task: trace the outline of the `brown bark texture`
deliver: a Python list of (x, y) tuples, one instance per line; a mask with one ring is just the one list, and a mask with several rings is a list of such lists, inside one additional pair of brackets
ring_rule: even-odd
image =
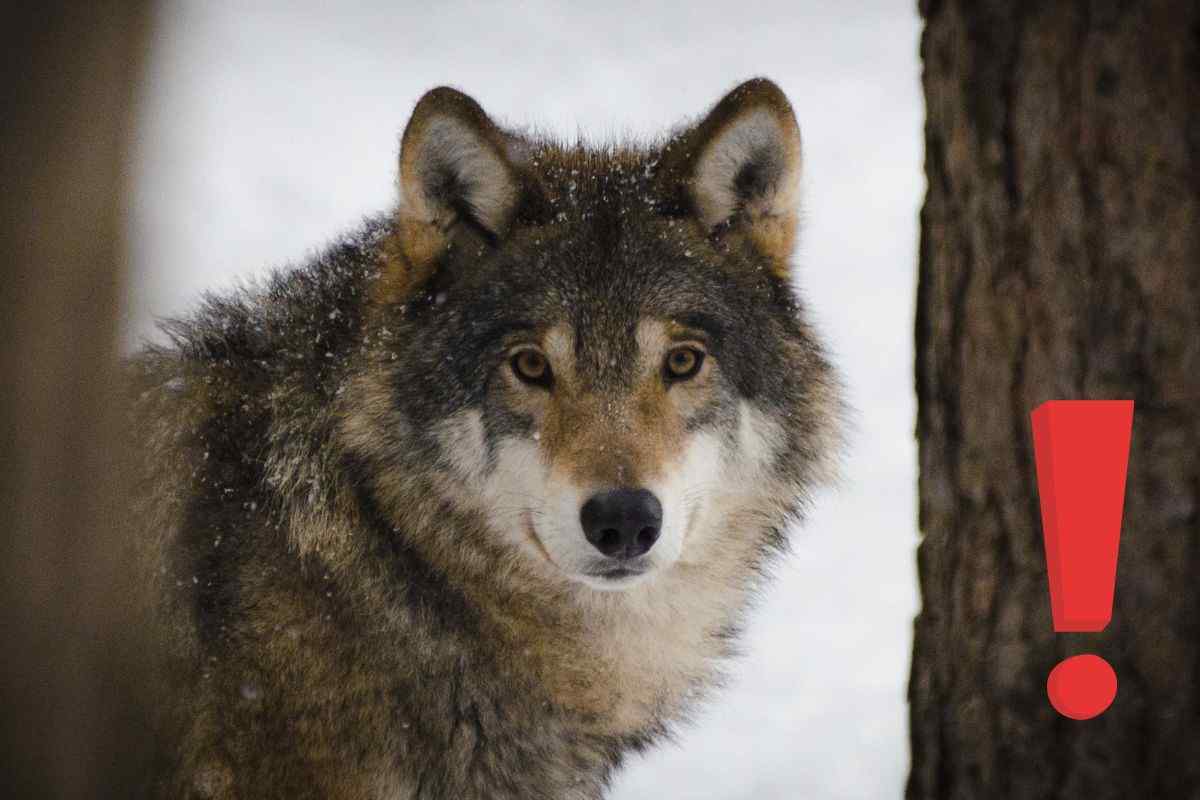
[[(927, 194), (921, 218), (915, 376), (918, 404), (921, 611), (917, 619), (910, 689), (912, 766), (908, 798), (1200, 798), (1200, 217), (1200, 2), (1158, 0), (1091, 2), (922, 1)], [(1030, 410), (1048, 399), (1134, 399), (1136, 406), (1112, 623), (1100, 634), (1054, 634), (1050, 614), (1029, 418)], [(1120, 691), (1110, 710), (1084, 723), (1060, 717), (1048, 704), (1044, 681), (1058, 660), (1083, 651), (1103, 655), (1116, 669)]]
[(125, 798), (133, 796), (143, 766), (140, 755), (146, 736), (145, 703), (139, 698), (144, 657), (135, 610), (127, 603), (119, 485), (123, 474), (117, 378), (126, 146), (141, 63), (148, 3), (46, 3), (7, 5), (0, 17), (4, 48), (0, 78), (0, 255), (5, 277), (0, 292), (0, 525), (0, 638), (0, 772), (3, 796), (18, 798)]

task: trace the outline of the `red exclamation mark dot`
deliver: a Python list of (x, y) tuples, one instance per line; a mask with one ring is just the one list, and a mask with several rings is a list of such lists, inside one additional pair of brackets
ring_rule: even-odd
[[(1031, 415), (1053, 623), (1056, 632), (1097, 632), (1103, 630), (1111, 619), (1133, 413), (1133, 401), (1049, 401), (1036, 408)], [(1117, 692), (1117, 678), (1111, 666), (1100, 656), (1080, 655), (1064, 660), (1053, 669), (1046, 684), (1051, 705), (1064, 716), (1082, 721), (1099, 715), (1110, 706)]]

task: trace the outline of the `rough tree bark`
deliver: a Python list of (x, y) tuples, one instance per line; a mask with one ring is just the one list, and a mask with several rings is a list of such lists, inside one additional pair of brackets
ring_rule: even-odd
[[(918, 559), (923, 608), (917, 619), (910, 690), (912, 763), (908, 798), (1200, 798), (1200, 120), (1200, 2), (1152, 0), (1089, 2), (930, 0), (921, 3), (928, 193), (921, 217), (916, 362), (922, 541)], [(1050, 618), (1029, 422), (1030, 410), (1051, 398), (1133, 398), (1136, 406), (1113, 622), (1103, 634), (1054, 635)], [(1059, 658), (1095, 651), (1114, 665), (1121, 686), (1114, 705), (1098, 719), (1080, 723), (1057, 716), (1046, 701), (1045, 677)]]
[(122, 561), (120, 404), (116, 402), (118, 321), (121, 299), (124, 161), (150, 3), (140, 0), (117, 3), (8, 3), (0, 14), (0, 187), (0, 257), (4, 279), (0, 289), (0, 603), (0, 795), (16, 798), (130, 798), (140, 782), (147, 717), (139, 688), (145, 655), (137, 618), (127, 602), (129, 565)]

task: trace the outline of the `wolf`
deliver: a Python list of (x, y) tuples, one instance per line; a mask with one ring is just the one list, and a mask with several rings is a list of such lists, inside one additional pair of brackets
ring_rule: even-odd
[(138, 521), (136, 591), (152, 607), (158, 662), (156, 753), (146, 792), (151, 797), (591, 800), (602, 797), (621, 759), (668, 735), (721, 682), (748, 605), (835, 460), (842, 416), (839, 382), (794, 286), (793, 257), (798, 230), (802, 140), (792, 106), (775, 83), (757, 78), (735, 88), (697, 120), (650, 142), (568, 143), (498, 125), (468, 95), (437, 87), (418, 101), (400, 141), (397, 203), (304, 264), (233, 292), (208, 296), (191, 315), (164, 323), (165, 344), (147, 345), (132, 358), (131, 433), (140, 454), (133, 511)]

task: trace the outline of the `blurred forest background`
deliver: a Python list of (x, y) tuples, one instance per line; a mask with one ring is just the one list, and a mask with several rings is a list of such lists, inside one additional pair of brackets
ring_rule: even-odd
[[(886, 798), (1017, 797), (1200, 797), (1200, 613), (1194, 579), (1200, 563), (1200, 225), (1200, 5), (1181, 1), (1056, 3), (923, 1), (917, 10), (898, 3), (776, 3), (747, 8), (696, 5), (586, 7), (522, 1), (491, 12), (453, 2), (422, 10), (380, 3), (335, 10), (314, 4), (134, 3), (102, 7), (55, 3), (4, 11), (2, 251), (3, 443), (0, 498), (9, 529), (0, 552), (0, 619), (9, 655), (0, 664), (2, 770), (15, 797), (125, 797), (139, 766), (139, 624), (119, 595), (121, 442), (115, 434), (115, 355), (154, 335), (153, 316), (184, 313), (200, 294), (299, 260), (361, 217), (392, 204), (397, 135), (420, 92), (448, 81), (474, 94), (498, 119), (589, 139), (650, 135), (698, 113), (741, 78), (765, 73), (789, 92), (805, 133), (807, 210), (797, 278), (843, 370), (857, 414), (842, 487), (823, 496), (756, 613), (731, 688), (671, 745), (633, 764), (616, 783), (614, 798)], [(1048, 398), (1127, 397), (1137, 401), (1114, 624), (1100, 637), (1054, 636), (1049, 622), (1027, 413)], [(1068, 724), (1048, 708), (1042, 680), (1057, 658), (1087, 648), (1115, 663), (1122, 690), (1104, 718)], [(920, 616), (914, 568), (920, 463)]]

